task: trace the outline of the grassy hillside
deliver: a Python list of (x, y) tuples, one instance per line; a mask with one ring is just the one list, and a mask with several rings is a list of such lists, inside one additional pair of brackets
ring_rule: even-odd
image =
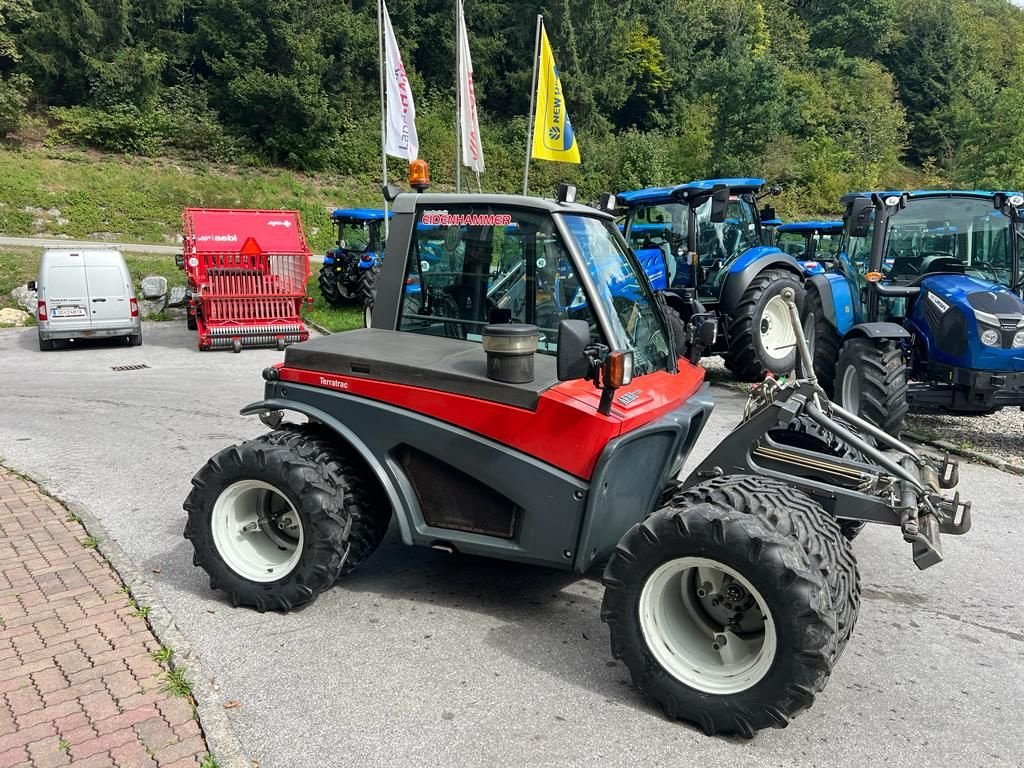
[(243, 208), (299, 209), (312, 251), (323, 252), (333, 240), (327, 210), (339, 205), (379, 205), (379, 190), (354, 180), (324, 175), (315, 177), (280, 169), (247, 169), (209, 165), (190, 166), (172, 160), (128, 157), (72, 149), (0, 149), (0, 234), (12, 236), (40, 235), (117, 241), (174, 244), (181, 233), (181, 211), (188, 206)]

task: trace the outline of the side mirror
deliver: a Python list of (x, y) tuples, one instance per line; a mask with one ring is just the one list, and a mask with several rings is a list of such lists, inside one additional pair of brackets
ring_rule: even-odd
[(850, 204), (847, 214), (847, 222), (850, 232), (851, 237), (865, 237), (869, 232), (874, 206), (871, 200), (867, 198), (855, 198)]
[(760, 211), (760, 221), (765, 222), (772, 221), (777, 219), (777, 212), (775, 208), (770, 206), (764, 206)]
[(586, 378), (591, 373), (591, 360), (586, 353), (586, 349), (591, 343), (589, 322), (582, 320), (565, 319), (559, 323), (557, 342), (557, 376), (559, 381), (568, 381)]
[(37, 291), (37, 285), (36, 281), (32, 280), (34, 281), (30, 281), (25, 285), (28, 290), (33, 292)]
[(710, 221), (713, 223), (723, 223), (726, 217), (729, 199), (729, 187), (722, 185), (718, 185), (713, 188), (711, 199)]

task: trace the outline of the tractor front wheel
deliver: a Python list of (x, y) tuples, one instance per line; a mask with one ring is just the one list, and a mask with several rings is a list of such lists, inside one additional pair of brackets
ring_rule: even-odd
[(189, 515), (184, 534), (194, 545), (193, 563), (208, 572), (211, 588), (225, 591), (233, 605), (287, 611), (311, 601), (335, 582), (345, 566), (352, 520), (346, 512), (344, 477), (336, 461), (319, 461), (330, 447), (313, 437), (292, 440), (293, 432), (278, 431), (224, 450), (212, 458), (192, 479), (193, 488), (183, 505)]
[(759, 381), (768, 372), (778, 375), (787, 374), (794, 370), (797, 358), (796, 347), (796, 334), (791, 322), (788, 307), (781, 295), (786, 287), (793, 289), (797, 306), (802, 307), (806, 290), (796, 275), (785, 270), (765, 270), (751, 281), (731, 316), (728, 329), (729, 351), (725, 359), (727, 367), (741, 381)]
[[(605, 594), (601, 615), (610, 627), (612, 653), (627, 665), (636, 686), (657, 701), (669, 717), (698, 723), (707, 734), (734, 733), (749, 737), (764, 727), (785, 727), (791, 718), (810, 706), (828, 679), (837, 643), (836, 616), (827, 582), (808, 552), (813, 543), (774, 526), (768, 516), (752, 514), (725, 501), (696, 503), (678, 495), (623, 537), (604, 572)], [(768, 491), (763, 497), (778, 507), (779, 518), (785, 517), (784, 501)]]
[(891, 340), (876, 340), (857, 338), (845, 342), (841, 348), (836, 366), (835, 392), (834, 399), (844, 408), (873, 423), (891, 435), (898, 436), (902, 430), (908, 409), (908, 386), (904, 354), (898, 343)]
[(821, 296), (817, 289), (813, 287), (806, 294), (802, 318), (802, 325), (812, 358), (814, 371), (819, 383), (831, 399), (835, 396), (836, 365), (840, 347), (842, 342), (835, 328), (825, 315)]

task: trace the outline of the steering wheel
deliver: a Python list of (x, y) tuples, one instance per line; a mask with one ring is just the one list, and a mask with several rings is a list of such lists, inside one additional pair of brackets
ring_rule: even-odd
[(991, 274), (993, 282), (1001, 282), (1002, 279), (996, 267), (989, 262), (975, 260), (971, 265), (965, 267), (966, 270), (988, 271)]

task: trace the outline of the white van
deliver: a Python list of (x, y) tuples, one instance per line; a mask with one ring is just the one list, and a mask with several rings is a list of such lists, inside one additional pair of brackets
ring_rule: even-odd
[(27, 287), (36, 289), (38, 297), (37, 313), (39, 349), (45, 351), (54, 349), (54, 341), (81, 338), (104, 338), (124, 336), (132, 347), (142, 344), (141, 320), (130, 274), (121, 253), (115, 250), (48, 249), (43, 254), (37, 281)]

